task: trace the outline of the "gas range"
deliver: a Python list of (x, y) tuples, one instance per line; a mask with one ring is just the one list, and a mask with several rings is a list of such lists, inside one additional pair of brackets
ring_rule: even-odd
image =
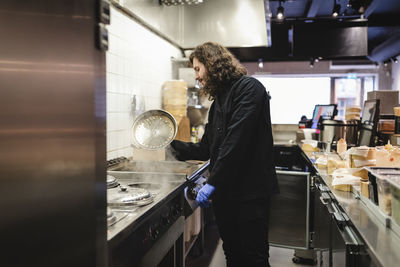
[[(122, 217), (119, 221), (112, 225), (108, 226), (108, 240), (112, 239), (117, 235), (124, 231), (127, 227), (131, 228), (140, 223), (144, 216), (148, 215), (171, 197), (173, 193), (179, 194), (185, 185), (186, 181), (186, 175), (157, 174), (153, 173), (141, 173), (122, 171), (108, 171), (107, 174), (116, 178), (120, 186), (107, 190), (108, 199), (113, 198), (113, 197), (122, 199), (125, 195), (130, 193), (132, 189), (143, 189), (149, 192), (151, 196), (151, 200), (138, 204), (123, 203), (119, 204), (109, 202), (108, 207), (113, 213)], [(170, 214), (165, 214), (169, 216), (180, 211), (180, 207), (169, 207), (171, 210)], [(121, 188), (127, 188), (124, 192)]]
[[(108, 225), (109, 266), (140, 266), (140, 261), (155, 261), (164, 254), (159, 252), (152, 254), (150, 253), (161, 244), (175, 242), (173, 237), (178, 238), (183, 235), (184, 221), (184, 189), (191, 183), (190, 179), (205, 167), (198, 164), (174, 161), (148, 162), (130, 161), (125, 158), (119, 158), (109, 162), (107, 174), (115, 179), (107, 194), (109, 210), (117, 217), (112, 224)], [(145, 198), (148, 192), (151, 198)], [(113, 201), (122, 199), (121, 203)], [(113, 180), (107, 176), (107, 181)], [(152, 255), (146, 257), (146, 253)], [(148, 266), (149, 262), (142, 266)]]

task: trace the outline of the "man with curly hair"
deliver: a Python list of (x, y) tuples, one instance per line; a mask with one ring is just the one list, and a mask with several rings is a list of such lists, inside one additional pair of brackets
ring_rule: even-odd
[(201, 85), (203, 90), (213, 102), (210, 108), (208, 120), (203, 137), (199, 143), (188, 143), (174, 140), (171, 145), (178, 159), (183, 160), (193, 159), (204, 160), (210, 159), (210, 175), (207, 182), (198, 193), (196, 200), (201, 207), (209, 207), (211, 198), (217, 226), (219, 230), (228, 267), (245, 266), (269, 266), (268, 224), (270, 195), (278, 192), (277, 182), (273, 158), (273, 140), (270, 117), (270, 97), (265, 88), (256, 78), (246, 76), (247, 71), (227, 49), (218, 43), (208, 42), (196, 47), (190, 57), (190, 61), (195, 71), (197, 82)]

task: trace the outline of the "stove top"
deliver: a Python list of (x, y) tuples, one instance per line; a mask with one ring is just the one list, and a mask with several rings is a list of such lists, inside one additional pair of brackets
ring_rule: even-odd
[[(147, 192), (154, 198), (146, 205), (138, 205), (132, 204), (115, 206), (109, 205), (110, 209), (116, 216), (113, 223), (108, 226), (107, 242), (110, 264), (114, 266), (136, 266), (143, 258), (150, 257), (153, 263), (158, 262), (157, 257), (162, 257), (160, 249), (166, 247), (170, 247), (176, 242), (181, 243), (184, 229), (184, 219), (190, 210), (186, 203), (184, 191), (202, 176), (208, 168), (208, 164), (177, 162), (130, 162), (125, 160), (119, 163), (113, 162), (107, 174), (115, 178), (118, 185), (107, 190), (109, 201), (114, 196), (129, 195), (133, 190), (140, 193)], [(121, 259), (125, 262), (121, 265)]]
[(108, 227), (113, 225), (118, 222), (124, 218), (129, 214), (125, 212), (118, 212), (114, 211), (109, 208), (107, 208), (107, 225)]
[[(183, 191), (183, 187), (191, 173), (198, 169), (200, 165), (176, 161), (172, 162), (165, 161), (161, 162), (144, 162), (137, 161), (119, 160), (119, 162), (113, 161), (113, 164), (108, 164), (111, 168), (106, 172), (111, 181), (111, 177), (115, 178), (117, 186), (107, 190), (108, 206), (115, 215), (121, 215), (122, 218), (108, 226), (108, 240), (112, 239), (127, 227), (132, 228), (134, 224), (143, 219), (142, 217), (161, 204), (174, 192), (179, 191)], [(139, 193), (139, 198), (147, 193), (151, 196), (151, 201), (143, 202), (138, 204), (133, 201), (135, 197), (131, 193)], [(122, 202), (122, 204), (117, 204), (118, 201)]]

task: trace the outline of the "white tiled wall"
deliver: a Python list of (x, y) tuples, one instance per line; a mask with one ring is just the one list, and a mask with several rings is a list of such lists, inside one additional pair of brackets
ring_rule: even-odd
[(144, 99), (146, 110), (161, 108), (161, 87), (164, 82), (171, 79), (172, 75), (171, 73), (172, 69), (171, 57), (178, 58), (182, 56), (180, 50), (170, 44), (149, 31), (114, 8), (111, 8), (111, 24), (108, 28), (109, 34), (109, 50), (106, 55), (107, 87), (107, 159), (110, 159), (122, 156), (128, 157), (132, 156), (133, 151), (131, 145), (131, 128), (133, 119), (130, 113), (131, 104), (133, 95), (136, 95)]

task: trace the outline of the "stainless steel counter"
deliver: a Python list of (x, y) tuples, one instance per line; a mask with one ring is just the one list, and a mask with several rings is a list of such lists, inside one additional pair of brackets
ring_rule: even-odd
[(333, 194), (338, 203), (344, 210), (368, 247), (369, 253), (380, 264), (386, 267), (399, 266), (400, 262), (400, 237), (391, 229), (387, 227), (385, 221), (381, 218), (378, 210), (369, 208), (364, 202), (369, 200), (367, 199), (361, 200), (357, 188), (352, 192), (347, 192), (336, 190), (331, 185), (330, 178), (326, 171), (327, 170), (316, 169)]

